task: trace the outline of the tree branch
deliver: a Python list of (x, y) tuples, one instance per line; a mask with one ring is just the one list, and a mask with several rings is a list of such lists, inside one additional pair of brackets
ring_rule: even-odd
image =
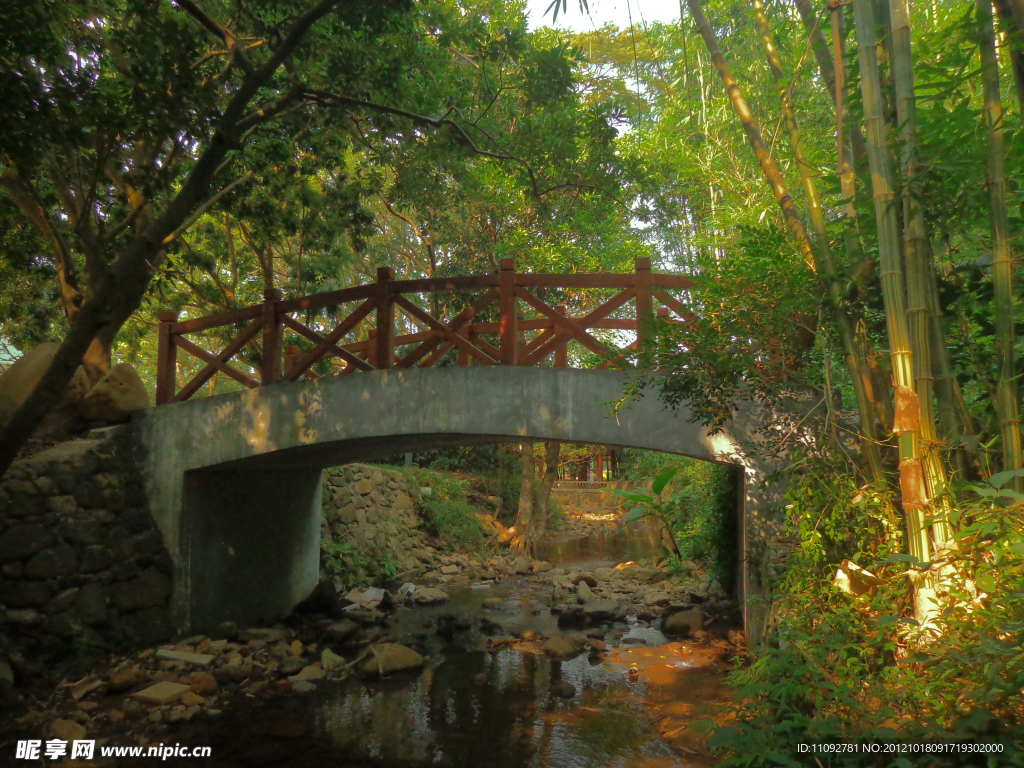
[(252, 172), (249, 172), (222, 189), (197, 208), (195, 212), (183, 223), (163, 240), (163, 246), (165, 247), (182, 234), (214, 205), (236, 187), (253, 177)]
[(4, 188), (13, 201), (35, 225), (45, 239), (49, 240), (55, 248), (55, 261), (59, 286), (65, 311), (70, 321), (81, 303), (82, 297), (78, 284), (77, 275), (68, 244), (62, 235), (53, 224), (35, 189), (16, 169), (9, 167), (0, 176), (0, 187)]
[(232, 31), (217, 22), (191, 0), (172, 0), (176, 5), (199, 21), (201, 25), (224, 42), (226, 47), (240, 67), (250, 76), (254, 73), (255, 67), (238, 46), (238, 41)]
[(480, 148), (460, 125), (448, 117), (454, 109), (453, 107), (440, 118), (435, 118), (380, 104), (320, 89), (308, 89), (304, 92), (326, 106), (332, 106), (331, 102), (343, 103), (362, 107), (384, 113), (407, 118), (415, 123), (435, 127), (447, 126), (455, 132), (460, 140), (476, 154), (495, 159), (515, 161), (523, 166), (529, 176), (533, 196), (538, 199), (540, 195), (535, 173), (531, 166), (519, 157), (506, 153), (497, 153)]

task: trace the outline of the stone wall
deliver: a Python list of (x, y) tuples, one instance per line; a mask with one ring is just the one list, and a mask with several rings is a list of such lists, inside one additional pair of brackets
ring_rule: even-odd
[(146, 505), (142, 486), (112, 439), (81, 439), (62, 443), (14, 464), (0, 482), (0, 616), (4, 624), (0, 631), (10, 638), (24, 640), (81, 637), (92, 642), (155, 641), (171, 635), (168, 601), (171, 590), (171, 560)]
[(346, 542), (351, 552), (340, 555), (343, 564), (353, 581), (378, 580), (384, 576), (392, 578), (417, 576), (438, 561), (437, 547), (440, 543), (432, 540), (422, 528), (413, 500), (422, 493), (429, 495), (431, 488), (422, 489), (403, 473), (368, 465), (350, 464), (325, 471), (322, 535), (325, 541)]

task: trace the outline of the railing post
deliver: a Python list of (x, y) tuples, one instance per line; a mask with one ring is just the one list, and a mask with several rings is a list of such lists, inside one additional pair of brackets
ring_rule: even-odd
[(289, 380), (297, 362), (298, 354), (299, 351), (297, 346), (292, 345), (284, 346), (284, 379)]
[(376, 341), (377, 333), (376, 329), (369, 329), (367, 333), (367, 339), (366, 360), (368, 364), (374, 368), (377, 368), (377, 353), (378, 351)]
[(499, 260), (500, 348), (502, 365), (517, 365), (518, 360), (517, 349), (518, 342), (517, 335), (516, 301), (515, 292), (515, 273), (514, 260), (509, 258)]
[(394, 269), (390, 267), (380, 267), (377, 271), (376, 348), (375, 367), (382, 369), (394, 367), (394, 323), (395, 315), (394, 304), (391, 294), (391, 283), (394, 278)]
[(650, 317), (653, 311), (651, 268), (651, 259), (647, 257), (638, 257), (635, 261), (636, 314), (637, 330), (637, 347), (639, 352), (647, 335), (645, 324), (650, 323)]
[(177, 346), (172, 338), (171, 325), (177, 321), (179, 312), (167, 310), (159, 313), (158, 338), (158, 366), (156, 386), (156, 405), (170, 403), (175, 395), (177, 367)]
[(263, 317), (263, 337), (261, 375), (261, 384), (265, 386), (277, 383), (281, 380), (281, 353), (282, 325), (279, 321), (277, 307), (283, 296), (281, 289), (277, 288), (269, 288), (264, 292)]
[[(555, 353), (555, 368), (568, 368), (567, 347), (568, 341), (560, 343), (556, 348)], [(563, 316), (566, 315), (567, 309), (565, 305), (557, 305), (554, 309)]]

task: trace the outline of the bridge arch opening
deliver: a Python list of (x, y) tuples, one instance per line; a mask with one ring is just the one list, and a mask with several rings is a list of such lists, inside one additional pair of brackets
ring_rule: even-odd
[(772, 469), (747, 456), (741, 445), (756, 432), (763, 415), (737, 414), (730, 429), (711, 436), (683, 410), (667, 410), (653, 397), (643, 398), (613, 415), (611, 408), (630, 382), (622, 372), (562, 369), (469, 367), (370, 372), (362, 375), (272, 386), (149, 409), (133, 424), (150, 505), (175, 564), (175, 579), (172, 612), (178, 630), (203, 629), (226, 620), (245, 622), (285, 613), (310, 593), (318, 580), (321, 472), (325, 467), (431, 447), (529, 440), (623, 445), (738, 466), (744, 484), (738, 505), (741, 596), (748, 598), (756, 587), (742, 556), (752, 540), (770, 530), (770, 506), (778, 500), (760, 484)]

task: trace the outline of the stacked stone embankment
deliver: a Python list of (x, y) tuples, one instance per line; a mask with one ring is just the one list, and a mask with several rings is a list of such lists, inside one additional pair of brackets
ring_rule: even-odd
[(62, 443), (13, 465), (0, 482), (0, 630), (9, 637), (66, 638), (81, 636), (94, 642), (155, 641), (172, 634), (168, 605), (171, 588), (171, 561), (160, 534), (146, 506), (142, 487), (112, 440), (84, 439)]
[(414, 499), (423, 494), (429, 494), (432, 488), (422, 488), (411, 478), (400, 472), (369, 465), (350, 464), (326, 470), (322, 526), (322, 538), (326, 541), (348, 544), (348, 550), (340, 554), (341, 565), (354, 582), (379, 581), (383, 578), (413, 577), (423, 572), (437, 561), (440, 542), (430, 536), (417, 513)]

